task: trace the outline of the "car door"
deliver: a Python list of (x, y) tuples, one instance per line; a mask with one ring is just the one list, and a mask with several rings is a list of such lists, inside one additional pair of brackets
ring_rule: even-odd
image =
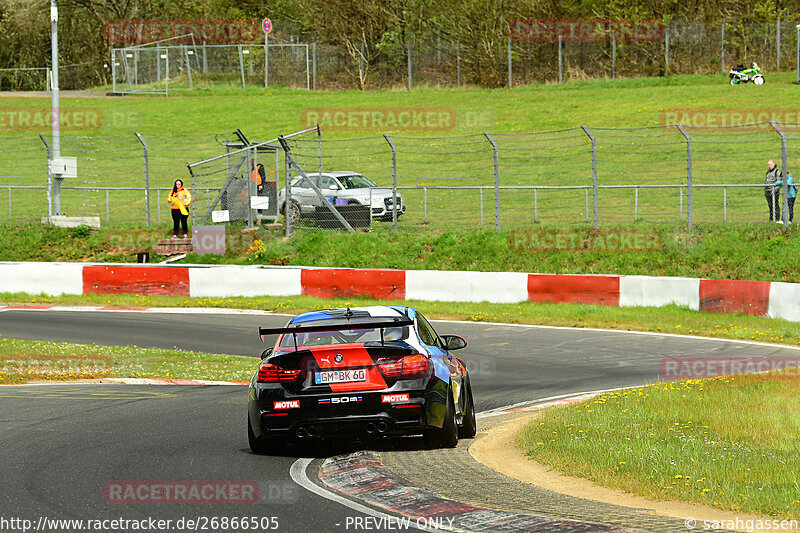
[(445, 349), (443, 342), (432, 326), (422, 314), (417, 312), (416, 316), (417, 320), (417, 327), (420, 339), (428, 349), (432, 356), (440, 358), (448, 369), (450, 376), (451, 388), (453, 395), (453, 401), (458, 413), (462, 413), (462, 395), (464, 380), (465, 370), (458, 360)]
[(333, 199), (338, 195), (339, 189), (339, 185), (336, 180), (329, 176), (322, 176), (321, 183), (321, 192), (326, 198)]
[(304, 211), (311, 209), (315, 206), (320, 205), (319, 200), (315, 192), (309, 183), (308, 179), (301, 176), (297, 186), (293, 185), (292, 194), (294, 200), (300, 204)]

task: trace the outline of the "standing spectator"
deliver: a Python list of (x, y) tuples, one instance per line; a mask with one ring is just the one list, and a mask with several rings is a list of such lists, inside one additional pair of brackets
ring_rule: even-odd
[(263, 191), (263, 188), (266, 177), (264, 166), (260, 163), (256, 165), (254, 159), (251, 163), (251, 179), (256, 182), (257, 189), (258, 195), (261, 195)]
[(781, 218), (780, 211), (780, 189), (774, 185), (783, 176), (773, 160), (768, 160), (768, 171), (766, 172), (764, 194), (768, 205), (770, 220), (777, 221)]
[(168, 201), (171, 207), (171, 213), (173, 221), (173, 234), (172, 238), (178, 238), (179, 234), (179, 229), (182, 229), (183, 238), (188, 238), (188, 207), (192, 202), (192, 196), (190, 192), (184, 188), (182, 180), (179, 179), (174, 182), (173, 188), (168, 197)]
[[(793, 209), (797, 193), (797, 188), (790, 172), (787, 176), (787, 203), (789, 218), (789, 223), (791, 223), (793, 219)], [(775, 183), (776, 188), (782, 186), (782, 180), (780, 177)]]
[[(257, 191), (257, 196), (266, 196), (264, 188), (265, 183), (266, 179), (266, 175), (264, 167), (261, 163), (256, 164), (254, 160), (251, 160), (251, 180), (256, 181)], [(264, 210), (260, 209), (256, 211), (260, 215), (264, 213)]]

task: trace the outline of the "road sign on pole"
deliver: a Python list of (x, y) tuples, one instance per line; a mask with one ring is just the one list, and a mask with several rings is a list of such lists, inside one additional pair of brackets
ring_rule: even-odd
[(262, 28), (265, 33), (268, 34), (272, 31), (272, 22), (269, 18), (265, 18), (262, 22)]

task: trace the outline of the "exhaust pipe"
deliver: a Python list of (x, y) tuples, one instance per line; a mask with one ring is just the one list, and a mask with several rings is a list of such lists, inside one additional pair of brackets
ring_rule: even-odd
[(299, 439), (304, 439), (308, 437), (309, 433), (306, 429), (301, 427), (296, 430), (296, 437)]
[(386, 433), (389, 429), (389, 425), (384, 421), (381, 421), (377, 423), (376, 428), (379, 433), (382, 434)]
[(316, 426), (309, 426), (307, 429), (307, 433), (309, 437), (314, 438), (319, 436), (320, 434), (319, 428)]
[(367, 433), (371, 435), (376, 433), (377, 429), (376, 425), (373, 423), (369, 423), (366, 425), (366, 429)]

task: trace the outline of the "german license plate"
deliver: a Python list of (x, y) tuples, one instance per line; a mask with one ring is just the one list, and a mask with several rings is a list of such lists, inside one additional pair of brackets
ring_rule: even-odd
[(361, 382), (366, 381), (366, 369), (357, 369), (353, 370), (346, 370), (326, 371), (315, 373), (315, 384), (343, 383), (348, 382)]

